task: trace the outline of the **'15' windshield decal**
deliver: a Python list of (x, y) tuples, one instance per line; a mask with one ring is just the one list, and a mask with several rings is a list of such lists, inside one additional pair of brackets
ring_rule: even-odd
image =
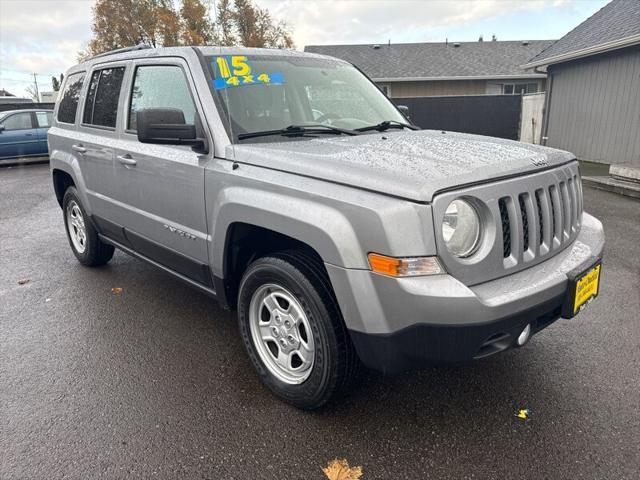
[(254, 72), (246, 56), (217, 56), (215, 68), (217, 75), (213, 82), (214, 86), (217, 90), (247, 85), (268, 84), (283, 84), (285, 81), (283, 73)]

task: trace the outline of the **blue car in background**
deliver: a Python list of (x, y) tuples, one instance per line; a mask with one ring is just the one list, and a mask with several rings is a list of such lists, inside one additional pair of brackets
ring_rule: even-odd
[(0, 112), (0, 160), (11, 158), (42, 156), (48, 155), (47, 133), (52, 121), (53, 111), (42, 109), (25, 109)]

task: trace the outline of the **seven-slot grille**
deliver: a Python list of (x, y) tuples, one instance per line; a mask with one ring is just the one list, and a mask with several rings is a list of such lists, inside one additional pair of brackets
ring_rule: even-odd
[(555, 183), (532, 190), (500, 197), (498, 201), (502, 234), (502, 250), (505, 269), (521, 263), (545, 256), (563, 247), (574, 238), (579, 230), (582, 214), (582, 194), (580, 178), (576, 173), (563, 180), (558, 179)]

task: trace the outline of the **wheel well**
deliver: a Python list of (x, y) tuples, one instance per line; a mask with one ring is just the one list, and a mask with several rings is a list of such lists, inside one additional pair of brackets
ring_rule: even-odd
[(224, 283), (226, 303), (229, 307), (235, 309), (240, 282), (243, 274), (249, 264), (256, 259), (266, 255), (289, 250), (298, 250), (303, 251), (316, 260), (325, 269), (321, 256), (311, 247), (305, 243), (283, 234), (261, 227), (244, 223), (234, 223), (229, 227), (225, 245), (224, 260)]
[(67, 173), (59, 169), (55, 169), (52, 173), (54, 187), (56, 198), (61, 208), (64, 195), (66, 191), (69, 186), (76, 186), (71, 176)]

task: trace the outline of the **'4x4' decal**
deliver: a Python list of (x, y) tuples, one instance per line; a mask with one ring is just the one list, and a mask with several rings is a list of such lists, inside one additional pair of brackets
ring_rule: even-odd
[(248, 85), (265, 84), (284, 84), (284, 75), (281, 73), (269, 73), (263, 72), (255, 74), (246, 56), (218, 56), (216, 59), (216, 64), (214, 69), (219, 76), (212, 81), (216, 90)]

